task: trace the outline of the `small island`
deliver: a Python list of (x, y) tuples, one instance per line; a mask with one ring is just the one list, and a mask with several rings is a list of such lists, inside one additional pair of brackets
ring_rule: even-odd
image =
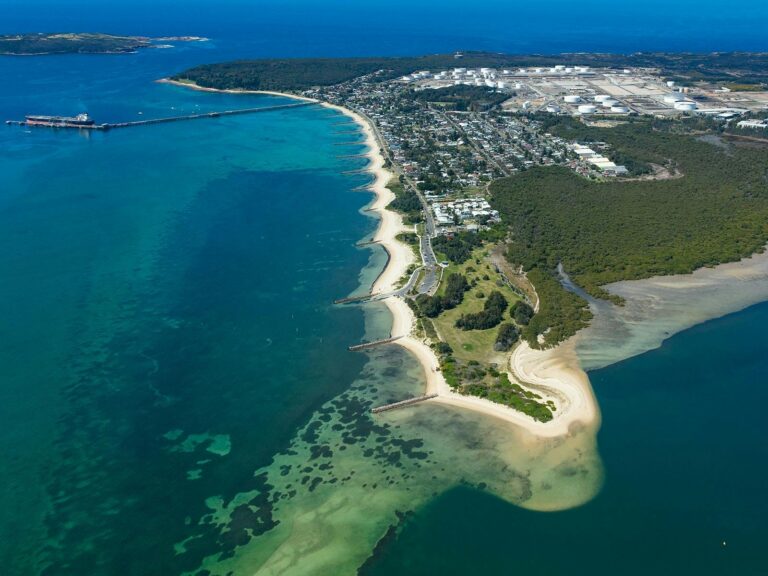
[(206, 41), (207, 38), (192, 36), (184, 36), (164, 37), (155, 39), (141, 36), (123, 36), (98, 33), (33, 33), (29, 34), (4, 35), (0, 36), (0, 55), (30, 56), (72, 54), (119, 54), (134, 53), (143, 48), (166, 47), (153, 43), (157, 41), (198, 42)]

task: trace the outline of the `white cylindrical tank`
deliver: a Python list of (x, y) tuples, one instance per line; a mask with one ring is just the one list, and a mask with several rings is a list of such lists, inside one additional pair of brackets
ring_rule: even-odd
[(515, 85), (515, 89), (522, 89), (522, 84), (520, 83), (516, 83)]
[(597, 102), (602, 102), (606, 100), (610, 99), (610, 96), (606, 94), (600, 94), (594, 96), (594, 101)]
[(629, 108), (625, 106), (617, 105), (616, 106), (612, 106), (610, 109), (611, 112), (616, 113), (627, 113), (629, 112)]
[(667, 81), (666, 84), (666, 86), (671, 88), (675, 86), (675, 81)]
[(672, 93), (674, 94), (669, 94), (664, 96), (663, 99), (664, 102), (670, 104), (674, 104), (683, 100), (684, 98), (683, 96), (677, 93)]
[(581, 102), (581, 97), (577, 95), (565, 95), (563, 99), (565, 103), (575, 104)]
[(566, 73), (571, 73), (573, 72), (573, 68), (571, 67), (566, 67), (565, 70)]
[(579, 114), (594, 114), (597, 110), (596, 106), (592, 105), (579, 105), (578, 110)]
[(693, 111), (697, 109), (697, 106), (695, 102), (687, 101), (683, 101), (675, 103), (674, 108), (679, 111)]
[(610, 108), (619, 104), (618, 100), (612, 99), (606, 99), (601, 102), (601, 106), (605, 108)]

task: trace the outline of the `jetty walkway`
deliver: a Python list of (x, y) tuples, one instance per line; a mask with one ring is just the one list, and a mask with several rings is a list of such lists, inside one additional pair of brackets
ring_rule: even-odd
[(404, 336), (396, 336), (388, 338), (369, 342), (362, 343), (357, 345), (349, 346), (348, 349), (350, 351), (357, 351), (371, 348), (377, 346), (391, 343), (402, 338)]
[[(114, 129), (143, 126), (200, 119), (206, 119), (237, 115), (250, 114), (318, 105), (318, 102), (300, 102), (288, 104), (232, 110), (219, 111), (186, 115), (125, 122), (97, 124), (82, 126), (60, 126), (36, 125), (43, 127), (106, 131)], [(30, 126), (36, 126), (23, 121), (15, 121), (9, 120), (5, 123), (11, 125)]]
[(430, 394), (412, 398), (376, 407), (371, 409), (371, 413), (375, 414), (419, 403), (437, 397), (437, 393)]

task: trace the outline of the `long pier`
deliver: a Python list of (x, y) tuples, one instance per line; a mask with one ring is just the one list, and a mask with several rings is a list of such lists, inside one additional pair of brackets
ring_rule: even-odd
[[(61, 126), (61, 128), (93, 130), (99, 130), (104, 131), (113, 129), (133, 127), (166, 123), (218, 117), (258, 113), (316, 105), (316, 102), (300, 102), (288, 104), (213, 112), (186, 115), (182, 116), (158, 118), (134, 121), (115, 123), (94, 124), (89, 126)], [(54, 128), (59, 128), (58, 126), (36, 125), (29, 124), (24, 121), (14, 121), (8, 120), (6, 124), (25, 126), (38, 126)]]
[(373, 341), (351, 346), (347, 347), (349, 351), (358, 351), (371, 348), (377, 346), (391, 343), (398, 340), (402, 338), (402, 336), (397, 336), (384, 339)]
[(437, 397), (437, 392), (432, 394), (412, 398), (376, 407), (371, 409), (371, 413), (375, 414), (399, 408), (408, 406), (428, 400)]

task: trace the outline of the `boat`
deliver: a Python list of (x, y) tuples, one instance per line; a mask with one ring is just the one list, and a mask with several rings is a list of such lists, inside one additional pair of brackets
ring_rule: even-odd
[(63, 127), (64, 128), (91, 128), (95, 127), (95, 123), (86, 112), (73, 117), (57, 116), (27, 115), (25, 118), (25, 124), (29, 126)]

